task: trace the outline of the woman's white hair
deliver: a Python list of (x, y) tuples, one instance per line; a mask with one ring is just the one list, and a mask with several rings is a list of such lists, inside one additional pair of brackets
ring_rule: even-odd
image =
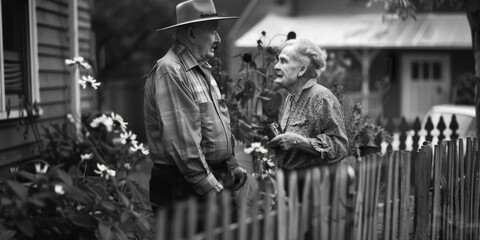
[(318, 77), (320, 73), (324, 71), (326, 67), (326, 63), (327, 55), (326, 51), (322, 49), (310, 40), (306, 39), (293, 39), (285, 41), (280, 47), (280, 50), (288, 46), (293, 46), (293, 49), (296, 54), (292, 58), (304, 64), (308, 64), (308, 67), (305, 76), (310, 78), (314, 78)]

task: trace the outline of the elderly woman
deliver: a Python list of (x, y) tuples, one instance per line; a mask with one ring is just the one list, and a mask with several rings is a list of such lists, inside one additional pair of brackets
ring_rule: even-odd
[(330, 90), (317, 83), (316, 79), (326, 66), (326, 52), (309, 40), (301, 39), (293, 39), (285, 42), (281, 47), (278, 63), (274, 66), (277, 77), (274, 82), (289, 92), (285, 101), (283, 114), (280, 124), (283, 133), (273, 138), (268, 144), (273, 147), (277, 147), (277, 166), (285, 171), (303, 169), (309, 167), (337, 163), (346, 156), (348, 143), (343, 112), (340, 103)]

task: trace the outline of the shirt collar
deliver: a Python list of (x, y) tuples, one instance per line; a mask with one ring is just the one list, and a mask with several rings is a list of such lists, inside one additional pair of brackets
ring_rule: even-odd
[(317, 82), (315, 78), (311, 78), (313, 79), (309, 79), (302, 87), (298, 93), (294, 95), (292, 93), (292, 97), (295, 102), (297, 102), (300, 97), (300, 96), (304, 90), (308, 89), (317, 84)]
[[(181, 62), (182, 62), (186, 69), (188, 71), (197, 66), (200, 66), (196, 59), (195, 59), (193, 55), (184, 45), (177, 41), (173, 44), (172, 48), (174, 52), (176, 52)], [(206, 68), (211, 69), (211, 65), (206, 62), (201, 66)]]

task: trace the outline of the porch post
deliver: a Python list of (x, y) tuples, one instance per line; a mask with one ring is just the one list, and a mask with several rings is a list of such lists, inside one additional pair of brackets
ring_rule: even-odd
[[(70, 54), (71, 58), (79, 56), (79, 42), (78, 19), (78, 0), (69, 0), (69, 32)], [(71, 73), (70, 92), (71, 97), (70, 102), (70, 112), (76, 120), (81, 120), (80, 95), (80, 85), (79, 87), (80, 70), (78, 65), (75, 65)], [(77, 138), (80, 138), (80, 122), (75, 120), (75, 129)]]
[(362, 108), (364, 113), (369, 111), (369, 99), (368, 97), (370, 93), (369, 87), (370, 77), (370, 72), (371, 64), (374, 58), (375, 58), (379, 51), (378, 50), (374, 50), (362, 49), (362, 51), (360, 52), (353, 50), (351, 51), (354, 57), (358, 60), (361, 65), (362, 77), (362, 86), (361, 90), (362, 96)]

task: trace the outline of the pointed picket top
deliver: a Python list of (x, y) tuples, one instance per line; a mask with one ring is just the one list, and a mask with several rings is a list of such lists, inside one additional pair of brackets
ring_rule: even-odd
[(409, 127), (404, 116), (403, 118), (402, 116), (399, 128), (400, 132), (400, 134), (399, 138), (400, 142), (399, 149), (401, 150), (405, 150), (406, 148), (407, 131), (409, 130)]
[(412, 143), (413, 141), (412, 147), (412, 151), (417, 151), (419, 148), (419, 144), (420, 146), (419, 140), (420, 138), (419, 133), (421, 129), (421, 123), (419, 117), (417, 116), (414, 121), (412, 128), (414, 133), (412, 137)]
[(457, 132), (459, 125), (457, 121), (456, 116), (454, 113), (451, 118), (451, 123), (450, 121), (449, 127), (451, 130), (451, 134), (450, 138), (453, 140), (458, 139), (459, 135)]
[(434, 126), (431, 118), (430, 115), (427, 119), (427, 121), (424, 128), (425, 129), (427, 133), (425, 139), (426, 141), (431, 142), (432, 142), (433, 138), (433, 135), (431, 133), (434, 128)]
[(439, 142), (443, 140), (444, 138), (445, 140), (444, 130), (445, 132), (446, 126), (443, 116), (440, 116), (440, 117), (439, 121), (437, 125), (437, 129), (439, 130), (438, 140)]

